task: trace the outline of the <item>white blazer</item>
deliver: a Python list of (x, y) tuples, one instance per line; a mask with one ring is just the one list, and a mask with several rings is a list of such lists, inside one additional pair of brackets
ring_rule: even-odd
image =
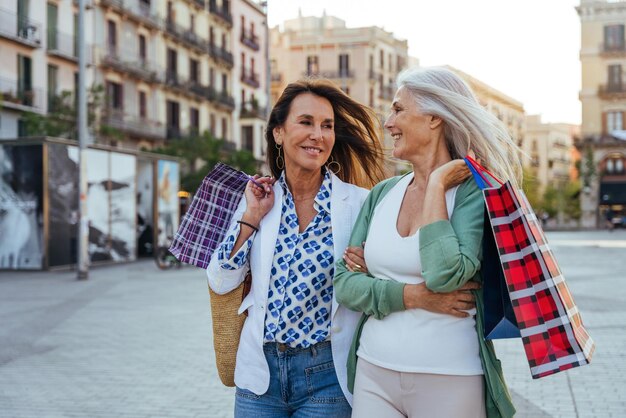
[[(239, 313), (249, 310), (242, 332), (236, 360), (235, 383), (238, 387), (249, 390), (258, 395), (264, 394), (269, 386), (270, 373), (263, 350), (264, 324), (271, 270), (281, 217), (281, 205), (276, 203), (282, 201), (283, 193), (282, 188), (277, 182), (273, 187), (275, 195), (275, 205), (262, 220), (249, 254), (249, 260), (253, 278), (250, 292), (239, 308)], [(335, 260), (340, 260), (348, 244), (352, 228), (368, 192), (367, 190), (344, 182), (332, 174), (331, 221)], [(347, 358), (353, 336), (360, 314), (338, 305), (333, 293), (330, 333), (333, 359), (338, 380), (348, 402), (352, 405), (352, 396), (347, 387)], [(217, 257), (213, 257), (207, 269), (208, 283), (212, 290), (219, 294), (224, 294), (234, 289), (243, 281), (247, 266), (234, 271), (220, 268)], [(245, 196), (238, 207), (233, 217), (233, 223), (240, 220), (246, 208)]]

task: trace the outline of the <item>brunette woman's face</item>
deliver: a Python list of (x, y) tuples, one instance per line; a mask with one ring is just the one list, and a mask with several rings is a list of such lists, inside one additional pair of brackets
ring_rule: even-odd
[(278, 145), (282, 145), (282, 149), (286, 169), (291, 170), (318, 172), (329, 158), (335, 142), (334, 121), (334, 114), (332, 106), (327, 99), (310, 93), (302, 93), (292, 101), (289, 113), (285, 121), (281, 126), (274, 128), (273, 133), (275, 141)]

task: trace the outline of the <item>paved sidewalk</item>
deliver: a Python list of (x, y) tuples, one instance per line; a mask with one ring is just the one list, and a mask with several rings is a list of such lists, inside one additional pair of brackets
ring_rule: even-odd
[[(72, 272), (0, 273), (0, 417), (22, 418), (39, 417), (181, 417), (231, 417), (234, 392), (220, 384), (215, 372), (206, 281), (203, 272), (192, 267), (160, 272), (150, 260), (120, 266), (92, 268), (89, 281), (77, 282)], [(517, 417), (622, 417), (626, 416), (626, 247), (626, 230), (610, 233), (604, 232), (553, 232), (549, 238), (588, 328), (598, 347), (592, 365), (532, 381), (520, 340), (497, 341), (497, 349), (518, 409)]]

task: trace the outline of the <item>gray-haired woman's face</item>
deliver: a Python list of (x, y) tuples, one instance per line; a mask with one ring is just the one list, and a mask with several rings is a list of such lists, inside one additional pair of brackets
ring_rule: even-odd
[(409, 91), (405, 88), (401, 87), (397, 91), (392, 104), (390, 113), (384, 124), (385, 128), (389, 131), (393, 139), (394, 148), (392, 154), (396, 158), (407, 160), (412, 160), (414, 156), (420, 155), (420, 150), (433, 139), (434, 129), (432, 129), (440, 124), (433, 124), (433, 116), (422, 113), (418, 110), (415, 99)]

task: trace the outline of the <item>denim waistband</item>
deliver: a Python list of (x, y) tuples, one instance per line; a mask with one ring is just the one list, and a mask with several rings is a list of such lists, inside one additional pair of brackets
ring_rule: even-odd
[(263, 346), (264, 352), (270, 354), (279, 352), (285, 354), (295, 355), (309, 352), (314, 355), (316, 355), (318, 350), (322, 350), (328, 348), (330, 348), (331, 342), (330, 340), (326, 340), (305, 348), (303, 347), (291, 347), (284, 343), (270, 342), (264, 344)]

